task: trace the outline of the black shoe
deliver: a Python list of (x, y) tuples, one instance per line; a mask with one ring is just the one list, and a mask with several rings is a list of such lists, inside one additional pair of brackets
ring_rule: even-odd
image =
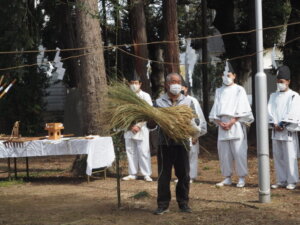
[(192, 213), (192, 209), (187, 205), (181, 205), (183, 206), (179, 206), (181, 212), (188, 213)]
[(164, 207), (158, 207), (154, 212), (155, 215), (163, 215), (165, 213), (169, 212), (169, 209), (167, 207), (163, 208)]

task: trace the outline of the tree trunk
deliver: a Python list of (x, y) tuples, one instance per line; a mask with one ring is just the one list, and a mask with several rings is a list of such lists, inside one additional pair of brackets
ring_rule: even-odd
[(165, 64), (165, 73), (168, 74), (172, 72), (180, 73), (179, 72), (179, 47), (178, 38), (177, 7), (176, 0), (163, 0), (163, 9), (164, 31), (164, 40), (169, 42), (165, 44), (164, 57), (165, 62), (171, 63), (173, 64)]
[(107, 91), (107, 85), (104, 62), (102, 40), (101, 36), (99, 20), (93, 17), (81, 8), (87, 9), (91, 12), (98, 8), (98, 0), (77, 0), (77, 6), (76, 16), (78, 47), (82, 47), (93, 46), (93, 48), (85, 49), (82, 53), (90, 54), (80, 58), (80, 70), (81, 74), (80, 85), (83, 103), (84, 131), (85, 134), (98, 134), (103, 135), (104, 133), (103, 127), (104, 123), (101, 119), (102, 112), (105, 106), (104, 97)]
[[(203, 64), (202, 67), (202, 85), (203, 105), (203, 112), (206, 119), (207, 120), (208, 120), (209, 112), (209, 94), (208, 77), (208, 73), (207, 64)], [(202, 6), (202, 36), (205, 37), (208, 35), (207, 18), (207, 2), (206, 0), (202, 0), (201, 2)], [(204, 62), (208, 62), (208, 56), (207, 39), (203, 39), (202, 42), (202, 61)]]
[[(254, 117), (255, 119), (256, 117), (256, 111), (255, 92), (255, 78), (257, 71), (257, 55), (251, 57), (252, 65), (251, 73), (252, 85), (252, 110)], [(251, 29), (255, 29), (256, 25), (255, 16), (255, 2), (253, 1), (249, 1), (248, 3), (249, 21), (249, 28)], [(256, 142), (256, 123), (253, 123), (250, 128), (249, 135), (248, 134), (249, 145), (250, 145)], [(251, 53), (256, 52), (256, 32), (254, 32), (250, 34), (250, 46), (249, 48)]]
[[(234, 9), (234, 0), (226, 0), (228, 1), (220, 0), (212, 0), (208, 2), (208, 7), (216, 10), (216, 16), (213, 24), (222, 34), (231, 32), (235, 32)], [(226, 51), (225, 58), (233, 58), (239, 56), (244, 53), (239, 39), (237, 35), (227, 35), (223, 36), (224, 46)], [(248, 78), (251, 66), (251, 59), (245, 58), (247, 59), (239, 59), (230, 61), (234, 68), (238, 76), (237, 77), (239, 83), (244, 83)]]
[[(119, 45), (122, 44), (123, 41), (122, 36), (122, 21), (120, 17), (120, 5), (119, 0), (112, 0), (114, 12), (113, 13), (115, 25), (115, 45)], [(115, 66), (116, 78), (122, 79), (124, 77), (123, 70), (124, 72), (123, 58), (123, 54), (117, 49), (116, 48), (115, 55)]]
[[(104, 46), (108, 46), (108, 40), (107, 23), (107, 15), (106, 4), (106, 0), (102, 0), (102, 8), (103, 12), (102, 13), (102, 17), (101, 21), (102, 23), (102, 31)], [(109, 56), (108, 51), (106, 51), (104, 52), (105, 64), (108, 69), (110, 66), (110, 60)]]
[[(62, 1), (66, 4), (61, 4), (61, 6), (57, 8), (56, 16), (60, 18), (61, 23), (58, 24), (58, 30), (60, 30), (61, 31), (59, 37), (58, 36), (59, 42), (59, 46), (64, 49), (65, 48), (76, 48), (77, 45), (76, 40), (76, 32), (74, 28), (74, 16), (72, 19), (72, 13), (70, 8), (68, 4), (67, 5), (67, 0)], [(80, 71), (77, 58), (73, 59), (70, 59), (65, 61), (67, 72), (68, 70), (68, 85), (71, 87), (77, 87), (79, 82), (80, 76)], [(71, 56), (75, 53), (71, 51), (63, 51), (65, 52), (61, 52), (61, 54), (62, 58), (66, 58)]]
[[(300, 41), (299, 39), (294, 41), (290, 43), (289, 42), (300, 36), (300, 26), (298, 23), (297, 25), (289, 26), (287, 30), (286, 43), (286, 45), (284, 49), (284, 64), (290, 67), (291, 73), (291, 86), (295, 91), (299, 92), (300, 90), (300, 79), (298, 78), (300, 73), (299, 65), (300, 57)], [(288, 23), (298, 22), (300, 18), (300, 1), (298, 0), (292, 0), (290, 1), (292, 9)]]
[(154, 60), (158, 62), (153, 62), (152, 67), (151, 79), (152, 87), (152, 97), (155, 99), (159, 97), (162, 92), (164, 92), (164, 67), (162, 63), (157, 63), (160, 62), (163, 62), (163, 51), (161, 47), (157, 45), (155, 47)]
[[(144, 0), (128, 0), (128, 2), (130, 9), (130, 23), (131, 33), (133, 41), (134, 46), (134, 53), (140, 57), (148, 59), (148, 46), (146, 45), (136, 45), (134, 44), (147, 43), (146, 22), (144, 8)], [(147, 92), (151, 94), (150, 80), (147, 76), (147, 61), (142, 59), (136, 58), (135, 59), (135, 70), (141, 79), (142, 83), (142, 89)]]

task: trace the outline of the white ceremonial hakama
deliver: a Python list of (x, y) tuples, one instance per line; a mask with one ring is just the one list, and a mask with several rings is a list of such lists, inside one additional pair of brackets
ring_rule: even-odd
[[(151, 159), (149, 141), (149, 131), (147, 127), (145, 122), (135, 124), (141, 128), (139, 132), (135, 133), (131, 131), (126, 131), (124, 135), (125, 141), (125, 146), (127, 155), (128, 163), (128, 169), (129, 175), (137, 175), (140, 169), (140, 171), (143, 176), (150, 176), (152, 172), (151, 167)], [(146, 101), (149, 105), (153, 105), (151, 98), (149, 94), (140, 90), (137, 94), (140, 98)]]
[(216, 91), (214, 104), (210, 113), (209, 118), (211, 122), (216, 122), (216, 120), (224, 122), (229, 122), (233, 118), (239, 118), (237, 122), (233, 124), (230, 130), (225, 130), (219, 126), (218, 131), (218, 151), (222, 175), (225, 177), (230, 177), (233, 173), (233, 163), (235, 160), (235, 166), (236, 172), (239, 177), (243, 177), (248, 174), (247, 159), (247, 151), (248, 147), (247, 140), (246, 125), (250, 125), (254, 120), (251, 108), (244, 88), (236, 84), (229, 86), (223, 86), (217, 89)]
[[(190, 179), (194, 179), (197, 178), (198, 174), (198, 165), (199, 145), (199, 140), (197, 140), (196, 144), (193, 145), (190, 141), (190, 145), (189, 159), (190, 167)], [(188, 96), (188, 98), (191, 98), (195, 108), (195, 111), (197, 115), (200, 122), (198, 127), (200, 131), (200, 136), (202, 136), (206, 134), (207, 132), (207, 125), (203, 112), (199, 103), (197, 99), (191, 96)]]
[(281, 122), (287, 123), (283, 131), (276, 131), (274, 127), (272, 127), (272, 144), (273, 156), (276, 174), (277, 183), (281, 183), (294, 184), (298, 182), (299, 178), (298, 165), (297, 160), (299, 152), (299, 144), (297, 132), (300, 130), (299, 122), (300, 124), (300, 99), (299, 94), (295, 92), (289, 89), (289, 90), (282, 92), (278, 91), (271, 94), (268, 105), (269, 119), (269, 123), (273, 125), (275, 124), (277, 125)]

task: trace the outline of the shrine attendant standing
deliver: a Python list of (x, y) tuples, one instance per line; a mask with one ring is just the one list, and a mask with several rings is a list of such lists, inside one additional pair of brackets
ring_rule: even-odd
[(277, 183), (271, 186), (273, 188), (285, 187), (290, 190), (294, 190), (299, 179), (297, 156), (299, 153), (299, 145), (297, 131), (300, 130), (299, 123), (300, 115), (300, 102), (298, 93), (297, 93), (289, 88), (290, 80), (290, 69), (286, 66), (281, 66), (277, 71), (277, 91), (271, 94), (268, 105), (269, 118), (269, 122), (272, 128), (272, 145), (274, 164), (275, 164), (276, 178)]
[[(146, 125), (146, 121), (133, 125), (131, 129), (125, 132), (124, 136), (125, 140), (125, 144), (128, 162), (128, 169), (129, 175), (121, 179), (126, 181), (131, 180), (136, 180), (139, 170), (144, 177), (144, 180), (151, 182), (152, 178), (150, 176), (152, 172), (151, 167), (151, 159), (149, 141), (149, 131)], [(141, 90), (141, 82), (139, 78), (135, 76), (130, 81), (130, 86), (131, 90), (135, 92), (137, 96), (144, 100), (152, 106), (152, 102), (151, 98), (149, 94)]]
[(237, 187), (245, 187), (245, 177), (248, 173), (247, 160), (247, 148), (248, 150), (247, 138), (246, 125), (250, 125), (254, 120), (251, 108), (244, 88), (234, 83), (236, 75), (232, 67), (229, 62), (226, 62), (226, 66), (222, 78), (223, 82), (223, 86), (217, 89), (216, 91), (214, 104), (211, 110), (209, 117), (210, 121), (215, 123), (218, 127), (218, 153), (220, 161), (221, 171), (225, 179), (215, 185), (218, 186), (231, 185), (232, 183), (231, 177), (233, 174), (233, 162), (235, 162), (235, 166), (236, 172), (239, 177)]
[[(197, 178), (198, 174), (198, 158), (200, 147), (199, 142), (199, 138), (191, 138), (190, 145), (189, 157), (190, 169), (190, 183), (194, 183), (192, 182)], [(183, 82), (182, 86), (183, 88), (184, 95), (191, 99), (194, 105), (196, 114), (197, 114), (199, 121), (199, 125), (198, 127), (200, 132), (200, 136), (206, 135), (207, 131), (207, 123), (200, 105), (198, 101), (194, 96), (188, 95), (188, 86), (186, 82)], [(177, 179), (176, 182), (178, 181)]]

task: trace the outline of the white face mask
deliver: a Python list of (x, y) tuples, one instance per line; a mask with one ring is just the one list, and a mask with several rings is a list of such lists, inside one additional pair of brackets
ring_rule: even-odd
[(170, 87), (170, 91), (173, 95), (177, 95), (181, 92), (182, 88), (183, 87), (179, 84), (171, 84)]
[(130, 87), (133, 92), (138, 92), (140, 89), (140, 85), (136, 84), (131, 84)]
[(287, 85), (283, 83), (277, 83), (277, 89), (280, 91), (285, 91), (287, 89)]
[(223, 83), (227, 86), (231, 85), (233, 83), (233, 79), (228, 77), (229, 76), (222, 76)]

